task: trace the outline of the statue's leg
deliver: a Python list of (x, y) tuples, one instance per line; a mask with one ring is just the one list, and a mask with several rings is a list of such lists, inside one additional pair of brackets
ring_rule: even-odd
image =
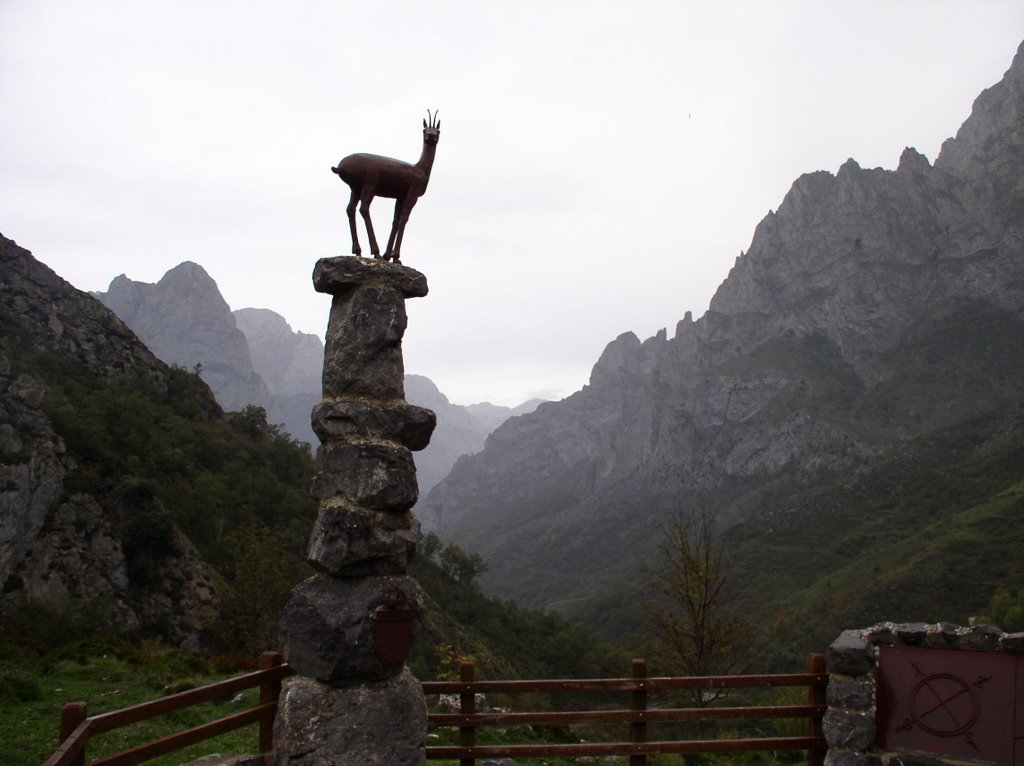
[(394, 249), (392, 255), (392, 260), (397, 263), (400, 261), (400, 250), (405, 228), (413, 208), (418, 198), (412, 198), (404, 207), (400, 219), (396, 220), (397, 235), (395, 237)]
[(361, 196), (360, 213), (364, 220), (370, 242), (371, 253), (374, 258), (380, 258), (380, 251), (375, 236), (370, 215), (369, 208), (374, 196), (374, 190), (364, 190)]
[(393, 251), (394, 246), (403, 208), (405, 203), (403, 198), (396, 198), (395, 202), (392, 226), (390, 232), (388, 241), (383, 258), (386, 260), (392, 259)]
[(350, 201), (346, 209), (352, 240), (352, 253), (357, 256), (361, 255), (361, 249), (358, 240), (356, 223), (355, 219), (355, 215), (358, 199), (358, 195), (357, 191), (354, 187), (351, 194)]

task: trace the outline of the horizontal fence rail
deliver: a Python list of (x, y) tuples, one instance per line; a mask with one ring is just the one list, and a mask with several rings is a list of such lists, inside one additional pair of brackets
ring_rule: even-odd
[[(630, 679), (535, 680), (529, 681), (474, 681), (474, 663), (462, 663), (459, 681), (431, 682), (423, 683), (424, 694), (459, 694), (460, 712), (429, 714), (431, 726), (459, 728), (459, 745), (427, 747), (427, 760), (459, 759), (461, 766), (472, 766), (477, 758), (513, 758), (629, 756), (631, 766), (644, 766), (647, 755), (796, 750), (808, 750), (807, 764), (821, 766), (827, 746), (821, 730), (828, 676), (823, 655), (813, 653), (810, 657), (808, 674), (687, 677), (647, 677), (646, 661), (634, 660)], [(648, 739), (647, 724), (724, 720), (758, 720), (788, 718), (806, 719), (807, 736), (795, 737), (663, 741)], [(649, 692), (770, 688), (778, 687), (807, 687), (809, 699), (806, 705), (647, 709)], [(630, 741), (591, 743), (531, 745), (476, 745), (476, 732), (478, 728), (526, 725), (561, 726), (595, 724), (627, 724)], [(476, 713), (476, 695), (491, 693), (523, 694), (602, 693), (628, 692), (630, 708), (617, 710), (512, 713), (508, 712)]]
[[(815, 766), (823, 764), (826, 745), (821, 728), (828, 677), (823, 655), (812, 654), (807, 674), (688, 677), (648, 677), (645, 660), (633, 660), (631, 678), (562, 680), (476, 681), (474, 663), (462, 663), (459, 681), (423, 682), (423, 694), (458, 694), (460, 702), (459, 713), (430, 713), (429, 724), (436, 727), (458, 728), (460, 745), (426, 747), (427, 760), (458, 759), (462, 766), (473, 766), (477, 758), (515, 758), (628, 756), (630, 766), (645, 766), (648, 755), (796, 750), (808, 750), (807, 763)], [(259, 671), (118, 710), (89, 716), (85, 703), (69, 703), (62, 709), (60, 746), (43, 766), (85, 766), (88, 741), (94, 736), (259, 686), (260, 698), (258, 706), (95, 761), (89, 766), (133, 766), (247, 725), (260, 723), (259, 748), (262, 753), (272, 750), (272, 729), (283, 679), (295, 673), (276, 651), (262, 654)], [(648, 738), (648, 724), (726, 720), (758, 720), (789, 718), (806, 719), (807, 736), (739, 739), (658, 740)], [(649, 692), (769, 688), (808, 687), (808, 705), (648, 709)], [(621, 724), (628, 727), (629, 741), (589, 743), (528, 745), (476, 745), (476, 733), (478, 728), (512, 726), (565, 726), (573, 724)], [(630, 708), (617, 710), (538, 712), (476, 712), (476, 695), (490, 693), (524, 694), (609, 693), (628, 693)]]
[(69, 703), (63, 707), (61, 721), (61, 744), (43, 766), (85, 766), (87, 745), (91, 737), (196, 705), (220, 699), (251, 688), (260, 687), (260, 701), (258, 706), (114, 755), (91, 762), (91, 766), (133, 766), (250, 724), (260, 723), (259, 747), (262, 752), (272, 750), (272, 730), (282, 679), (295, 672), (283, 662), (282, 654), (267, 651), (260, 658), (260, 670), (237, 677), (111, 712), (88, 716), (86, 703)]

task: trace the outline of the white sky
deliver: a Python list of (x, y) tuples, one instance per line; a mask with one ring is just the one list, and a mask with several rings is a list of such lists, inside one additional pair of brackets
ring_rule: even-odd
[[(699, 317), (758, 223), (803, 172), (836, 169), (850, 156), (866, 167), (894, 168), (905, 145), (914, 146), (931, 160), (969, 114), (974, 97), (1001, 78), (1024, 35), (1022, 0), (697, 1), (381, 2), (214, 0), (0, 0), (0, 233), (14, 239), (80, 289), (103, 290), (117, 274), (152, 283), (182, 260), (195, 260), (212, 275), (232, 308), (265, 307), (283, 314), (295, 329), (323, 335), (330, 298), (313, 292), (309, 275), (317, 258), (351, 252), (345, 213), (349, 190), (328, 168), (349, 153), (364, 151), (415, 161), (421, 150), (421, 118), (438, 108), (443, 129), (430, 185), (408, 223), (402, 261), (426, 273), (432, 294), (409, 302), (410, 326), (404, 343), (407, 372), (430, 376), (453, 402), (515, 404), (534, 396), (560, 398), (582, 387), (606, 343), (627, 329), (645, 338), (692, 312)], [(382, 199), (372, 206), (379, 241), (386, 242), (393, 203)]]

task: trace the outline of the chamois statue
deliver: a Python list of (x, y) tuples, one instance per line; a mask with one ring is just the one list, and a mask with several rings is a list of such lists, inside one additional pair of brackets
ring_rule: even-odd
[(406, 224), (412, 209), (420, 196), (426, 191), (439, 138), (440, 122), (436, 120), (437, 112), (431, 117), (429, 109), (430, 125), (423, 119), (423, 147), (421, 157), (415, 165), (391, 158), (365, 153), (352, 154), (343, 159), (332, 169), (351, 189), (351, 199), (346, 209), (351, 231), (353, 255), (360, 256), (362, 251), (358, 241), (355, 217), (357, 201), (368, 233), (373, 258), (381, 259), (368, 208), (374, 197), (395, 198), (393, 225), (382, 260), (399, 263), (401, 245)]

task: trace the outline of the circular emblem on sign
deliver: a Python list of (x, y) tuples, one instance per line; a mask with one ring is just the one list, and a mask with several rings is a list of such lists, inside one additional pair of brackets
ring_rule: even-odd
[(980, 709), (974, 692), (968, 684), (958, 677), (948, 674), (935, 674), (923, 678), (915, 687), (911, 696), (911, 717), (924, 730), (936, 736), (955, 736), (968, 731), (978, 718)]

